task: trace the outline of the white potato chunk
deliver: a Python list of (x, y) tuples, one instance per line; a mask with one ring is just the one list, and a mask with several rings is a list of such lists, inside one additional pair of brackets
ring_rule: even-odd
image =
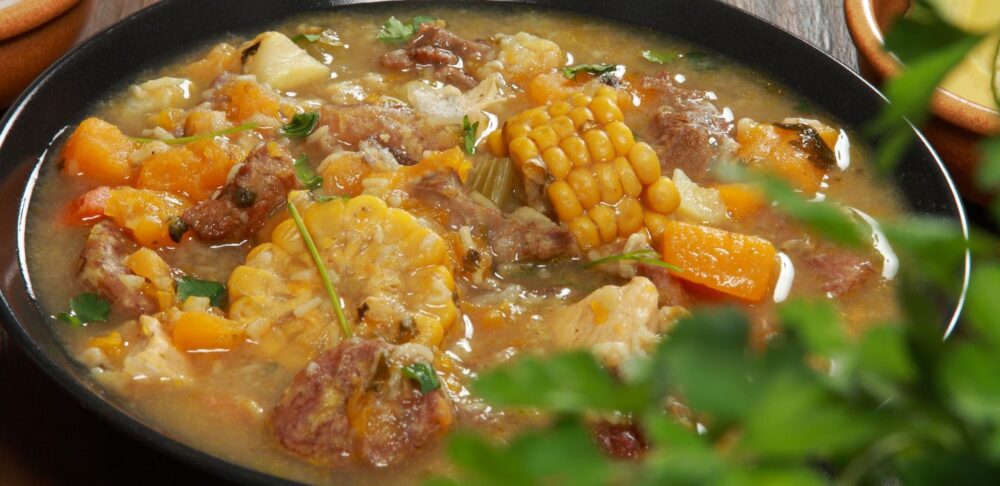
[(248, 46), (258, 45), (256, 52), (249, 56), (244, 66), (244, 72), (256, 75), (259, 81), (269, 84), (273, 88), (285, 91), (294, 89), (304, 85), (322, 81), (330, 76), (329, 68), (312, 57), (286, 36), (277, 32), (265, 32), (250, 42)]
[(711, 188), (704, 188), (695, 183), (681, 169), (674, 169), (673, 180), (680, 195), (681, 202), (675, 214), (683, 219), (698, 223), (718, 223), (724, 221), (727, 217), (726, 208), (717, 189)]

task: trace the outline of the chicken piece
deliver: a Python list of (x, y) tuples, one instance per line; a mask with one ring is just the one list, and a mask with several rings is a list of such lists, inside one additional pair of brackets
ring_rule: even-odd
[(590, 348), (608, 367), (618, 367), (634, 356), (643, 355), (658, 339), (658, 333), (661, 329), (658, 305), (659, 294), (655, 285), (646, 277), (635, 277), (628, 284), (621, 286), (605, 286), (595, 291), (577, 303), (558, 309), (547, 317), (555, 346), (559, 348)]
[(413, 364), (430, 364), (434, 357), (427, 347), (412, 344), (396, 346), (381, 340), (365, 340), (355, 339), (343, 342), (322, 354), (299, 373), (271, 415), (273, 430), (283, 446), (314, 461), (331, 465), (345, 465), (355, 461), (378, 467), (399, 463), (445, 432), (453, 421), (451, 406), (441, 388), (422, 393), (419, 384), (403, 375), (403, 368)]
[(443, 150), (455, 146), (459, 141), (459, 127), (447, 127), (433, 126), (421, 118), (411, 109), (404, 106), (362, 103), (347, 105), (327, 105), (322, 108), (320, 126), (326, 127), (325, 134), (330, 146), (334, 146), (338, 143), (344, 144), (353, 149), (357, 149), (364, 140), (374, 139), (394, 153), (401, 164), (405, 165), (422, 159), (425, 150)]
[(477, 231), (485, 233), (491, 249), (498, 262), (546, 260), (562, 255), (572, 255), (578, 251), (572, 235), (568, 230), (547, 220), (529, 219), (505, 215), (500, 210), (476, 202), (466, 191), (455, 173), (437, 171), (429, 173), (411, 184), (407, 191), (413, 197), (430, 206), (445, 210), (451, 227), (456, 230), (464, 226), (471, 226)]
[[(453, 300), (454, 282), (444, 240), (404, 210), (388, 207), (383, 200), (365, 194), (352, 199), (313, 203), (305, 193), (292, 193), (294, 201), (343, 302), (346, 316), (359, 335), (375, 336), (396, 343), (414, 342), (432, 346), (438, 345), (457, 317), (457, 308)], [(255, 247), (248, 255), (245, 263), (234, 270), (228, 282), (230, 302), (229, 318), (245, 324), (252, 339), (264, 339), (270, 331), (278, 330), (301, 347), (302, 354), (314, 354), (333, 345), (341, 338), (332, 305), (294, 221), (289, 219), (277, 225), (269, 242)]]
[(214, 199), (204, 201), (185, 211), (181, 220), (203, 240), (237, 242), (249, 239), (259, 231), (273, 211), (283, 204), (287, 193), (298, 185), (292, 160), (286, 149), (274, 143), (267, 143), (259, 146), (237, 170), (235, 175)]
[(131, 345), (129, 355), (124, 358), (122, 365), (122, 372), (134, 380), (158, 382), (165, 381), (185, 381), (191, 374), (190, 364), (184, 354), (175, 347), (170, 337), (164, 329), (161, 321), (155, 317), (144, 315), (139, 318), (139, 340)]
[(136, 246), (125, 232), (110, 221), (102, 221), (93, 226), (85, 242), (81, 253), (78, 277), (84, 286), (102, 296), (123, 313), (132, 316), (153, 312), (157, 309), (157, 303), (142, 291), (142, 287), (146, 282), (144, 278), (133, 273), (126, 267), (126, 258), (134, 251)]

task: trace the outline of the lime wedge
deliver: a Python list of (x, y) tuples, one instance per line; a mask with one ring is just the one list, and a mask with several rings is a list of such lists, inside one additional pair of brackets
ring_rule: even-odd
[(965, 30), (982, 33), (990, 32), (1000, 24), (1000, 10), (997, 6), (996, 0), (929, 0), (941, 16), (945, 18), (948, 22)]

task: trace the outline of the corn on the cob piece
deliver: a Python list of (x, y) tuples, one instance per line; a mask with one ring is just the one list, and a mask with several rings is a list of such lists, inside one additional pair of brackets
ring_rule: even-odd
[[(348, 200), (313, 203), (292, 194), (304, 221), (343, 301), (346, 314), (360, 334), (380, 336), (392, 340), (438, 345), (456, 318), (457, 310), (452, 298), (455, 287), (444, 241), (405, 210), (388, 207), (380, 198), (364, 195)], [(245, 323), (248, 329), (266, 328), (271, 333), (278, 331), (293, 338), (306, 349), (315, 352), (333, 344), (339, 334), (334, 314), (312, 260), (293, 221), (288, 219), (274, 228), (271, 241), (253, 248), (242, 266), (236, 268), (229, 279), (230, 319)]]
[(667, 215), (673, 213), (680, 204), (680, 196), (672, 180), (661, 174), (660, 162), (656, 153), (648, 144), (636, 141), (624, 118), (615, 89), (602, 85), (592, 97), (579, 92), (568, 98), (523, 111), (507, 121), (501, 134), (493, 135), (490, 145), (498, 156), (508, 155), (529, 182), (547, 186), (546, 193), (560, 221), (568, 225), (582, 248), (589, 249), (647, 228), (655, 239), (659, 239)]

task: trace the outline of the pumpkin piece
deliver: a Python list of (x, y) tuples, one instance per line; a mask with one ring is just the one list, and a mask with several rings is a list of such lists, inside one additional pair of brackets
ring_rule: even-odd
[(118, 127), (98, 118), (88, 118), (79, 125), (66, 143), (62, 154), (65, 161), (64, 170), (68, 175), (83, 176), (99, 184), (114, 185), (124, 185), (132, 177), (134, 170), (128, 157), (138, 144), (125, 136)]
[(372, 173), (372, 167), (362, 158), (361, 154), (347, 152), (338, 155), (324, 163), (322, 173), (324, 190), (330, 194), (353, 197), (361, 194), (363, 190), (362, 181)]
[(228, 351), (237, 347), (244, 338), (244, 331), (242, 326), (237, 322), (217, 316), (207, 312), (196, 311), (182, 313), (175, 323), (172, 332), (172, 339), (176, 347), (183, 351)]
[(116, 363), (119, 363), (125, 351), (125, 344), (121, 334), (117, 331), (113, 331), (108, 334), (91, 338), (88, 341), (88, 346), (101, 350), (108, 359)]
[[(747, 161), (750, 168), (772, 173), (788, 182), (797, 189), (807, 194), (814, 194), (819, 190), (827, 172), (809, 160), (809, 156), (793, 144), (799, 137), (799, 133), (793, 130), (783, 129), (771, 124), (760, 124), (748, 119), (741, 119), (737, 125), (736, 141), (741, 145), (737, 156)], [(823, 136), (824, 131), (820, 134), (826, 144), (828, 136)]]
[(737, 183), (717, 185), (715, 188), (718, 192), (732, 219), (738, 221), (754, 214), (764, 206), (765, 200), (762, 194), (758, 191), (746, 184)]
[(155, 154), (144, 162), (140, 171), (137, 185), (139, 188), (170, 192), (196, 202), (208, 199), (219, 189), (225, 185), (229, 173), (234, 165), (246, 155), (235, 145), (226, 144), (221, 146), (213, 140), (201, 140), (181, 147), (173, 148), (167, 151)]
[(258, 114), (278, 118), (280, 107), (280, 103), (276, 94), (271, 90), (258, 83), (251, 78), (240, 77), (232, 80), (219, 87), (217, 93), (224, 102), (225, 109), (229, 119), (236, 123), (241, 123)]
[(180, 217), (189, 205), (187, 201), (167, 192), (122, 187), (111, 190), (105, 208), (105, 215), (113, 219), (120, 227), (129, 229), (135, 239), (140, 245), (153, 248), (168, 245), (171, 241), (168, 229), (171, 221)]

